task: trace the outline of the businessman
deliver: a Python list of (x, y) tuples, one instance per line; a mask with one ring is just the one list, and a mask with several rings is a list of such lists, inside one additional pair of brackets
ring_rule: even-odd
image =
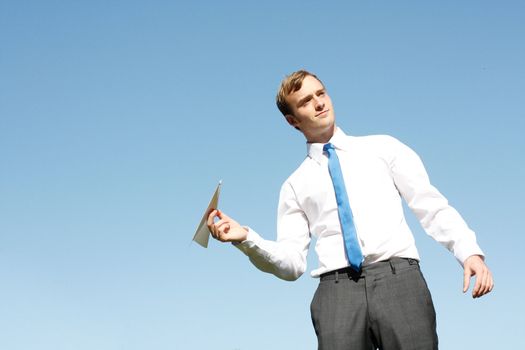
[(307, 157), (281, 187), (277, 223), (277, 241), (266, 240), (249, 227), (243, 226), (217, 209), (210, 213), (207, 223), (213, 237), (222, 242), (231, 242), (246, 255), (256, 267), (285, 280), (296, 280), (306, 270), (306, 258), (312, 235), (317, 237), (315, 249), (319, 259), (319, 267), (310, 273), (321, 280), (311, 303), (311, 315), (320, 350), (357, 349), (416, 350), (437, 349), (436, 318), (431, 296), (419, 267), (419, 257), (412, 234), (404, 218), (402, 200), (406, 201), (427, 233), (453, 253), (464, 269), (464, 292), (468, 291), (471, 277), (476, 276), (471, 296), (478, 298), (490, 292), (494, 285), (492, 275), (484, 261), (484, 254), (476, 242), (475, 234), (442, 194), (430, 184), (425, 168), (416, 153), (393, 137), (382, 135), (356, 137), (347, 135), (337, 126), (332, 102), (324, 85), (314, 74), (301, 70), (286, 77), (282, 82), (277, 95), (277, 105), (288, 123), (303, 134), (307, 142)]

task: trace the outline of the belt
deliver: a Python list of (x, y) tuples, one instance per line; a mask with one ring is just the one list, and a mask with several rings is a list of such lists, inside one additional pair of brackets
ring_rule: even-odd
[(383, 261), (376, 262), (369, 265), (363, 266), (360, 272), (357, 272), (351, 268), (347, 267), (321, 274), (320, 279), (321, 281), (330, 280), (336, 280), (345, 278), (354, 280), (365, 277), (369, 275), (384, 273), (391, 273), (395, 274), (396, 270), (400, 270), (415, 265), (419, 265), (418, 260), (410, 258), (405, 258), (393, 257), (393, 258)]

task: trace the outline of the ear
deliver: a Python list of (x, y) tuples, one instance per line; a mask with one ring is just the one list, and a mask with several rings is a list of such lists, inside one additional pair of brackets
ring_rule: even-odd
[(299, 122), (296, 117), (290, 114), (286, 114), (285, 117), (288, 123), (295, 128), (295, 129), (300, 130), (299, 127)]

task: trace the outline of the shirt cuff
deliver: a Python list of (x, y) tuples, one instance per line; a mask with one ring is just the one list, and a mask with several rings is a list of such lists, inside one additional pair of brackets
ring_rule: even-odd
[(481, 249), (477, 244), (475, 244), (467, 248), (464, 248), (460, 250), (456, 250), (455, 253), (456, 258), (461, 265), (463, 266), (464, 262), (471, 256), (476, 255), (481, 256), (483, 260), (485, 259), (485, 255)]
[(248, 231), (247, 236), (245, 240), (241, 242), (232, 242), (233, 245), (246, 254), (252, 249), (256, 246), (256, 242), (260, 240), (261, 238), (258, 234), (249, 227), (245, 226), (243, 227)]

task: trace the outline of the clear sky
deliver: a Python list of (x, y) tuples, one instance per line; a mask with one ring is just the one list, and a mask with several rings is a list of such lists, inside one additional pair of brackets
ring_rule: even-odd
[(219, 349), (229, 350), (316, 349), (316, 341), (308, 309), (317, 281), (308, 275), (317, 262), (314, 251), (309, 256), (309, 271), (296, 282), (285, 282), (255, 269), (238, 249), (212, 241), (207, 250), (189, 242), (218, 180), (224, 180), (220, 209), (269, 238), (274, 240), (279, 186), (306, 156), (304, 137), (285, 123), (273, 101), (280, 79), (301, 67), (315, 72), (325, 83), (333, 101), (339, 126), (352, 135), (391, 134), (416, 150), (423, 159), (433, 183), (444, 193), (476, 232), (497, 282), (493, 293), (477, 301), (462, 293), (462, 269), (451, 254), (428, 237), (408, 212), (438, 315), (438, 331), (442, 349), (478, 349), (525, 348), (522, 330), (525, 320), (522, 249), (525, 241), (521, 220), (524, 214), (525, 86), (525, 4), (521, 1), (7, 1), (0, 2), (0, 348), (8, 350)]

